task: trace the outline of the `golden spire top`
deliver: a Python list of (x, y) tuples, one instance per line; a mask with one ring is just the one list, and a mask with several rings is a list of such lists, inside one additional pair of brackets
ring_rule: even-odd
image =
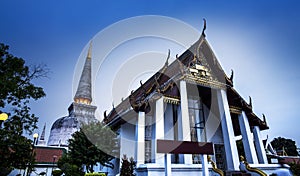
[(87, 58), (89, 59), (93, 58), (91, 57), (92, 51), (92, 41), (91, 39), (88, 51)]

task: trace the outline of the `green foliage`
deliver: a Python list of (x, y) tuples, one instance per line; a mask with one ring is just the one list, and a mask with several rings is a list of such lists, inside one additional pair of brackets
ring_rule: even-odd
[(101, 163), (101, 165), (112, 168), (115, 166), (110, 162), (114, 157), (118, 150), (116, 134), (112, 132), (110, 128), (105, 126), (99, 122), (95, 122), (88, 125), (82, 125), (81, 130), (74, 133), (69, 141), (69, 151), (66, 157), (60, 158), (59, 164), (60, 170), (65, 170), (60, 167), (64, 164), (68, 163), (70, 167), (76, 166), (79, 170), (83, 171), (83, 165), (85, 168), (88, 172), (94, 172), (93, 168), (97, 163)]
[(73, 162), (72, 158), (70, 158), (69, 154), (63, 154), (63, 156), (59, 159), (57, 165), (58, 163), (58, 166), (64, 174), (66, 176), (83, 176), (84, 174), (84, 172), (83, 172), (81, 167), (76, 165), (77, 164), (73, 164)]
[(297, 162), (295, 162), (293, 163), (288, 164), (290, 165), (290, 170), (292, 171), (293, 175), (297, 176), (300, 175), (300, 162), (295, 163)]
[(36, 124), (39, 118), (34, 115), (30, 113), (30, 108), (28, 104), (31, 99), (36, 100), (41, 98), (45, 96), (43, 88), (35, 86), (32, 82), (35, 79), (41, 77), (46, 76), (47, 73), (46, 68), (39, 66), (34, 66), (31, 68), (25, 65), (25, 61), (21, 58), (16, 57), (9, 53), (8, 52), (9, 46), (0, 43), (0, 103), (0, 108), (9, 109), (13, 109), (9, 112), (6, 113), (9, 114), (9, 119), (5, 123), (5, 129), (13, 131), (21, 135), (24, 130), (30, 134), (32, 134), (33, 129), (37, 128)]
[(94, 173), (87, 173), (83, 176), (106, 176), (106, 174), (104, 173), (98, 173), (92, 172)]
[(60, 170), (53, 170), (52, 173), (53, 176), (60, 176), (64, 173)]
[(298, 156), (297, 148), (296, 145), (295, 141), (291, 140), (292, 139), (287, 139), (280, 137), (276, 138), (271, 141), (271, 144), (276, 151), (283, 150), (284, 147), (284, 149), (287, 154), (287, 155), (292, 156)]
[(136, 163), (133, 159), (132, 156), (129, 160), (126, 155), (123, 155), (122, 162), (121, 170), (120, 172), (120, 176), (135, 176), (134, 172), (136, 167)]
[(116, 136), (109, 127), (105, 127), (102, 123), (90, 123), (92, 124), (82, 126), (81, 130), (73, 134), (73, 138), (69, 140), (69, 144), (70, 156), (74, 158), (74, 162), (78, 165), (86, 165), (86, 171), (93, 172), (93, 167), (98, 162), (105, 166), (113, 168), (113, 164), (110, 161), (114, 158), (112, 155), (117, 148), (117, 141)]
[(29, 105), (30, 101), (39, 99), (45, 96), (43, 89), (34, 85), (32, 81), (37, 78), (45, 76), (46, 72), (44, 68), (39, 66), (35, 66), (31, 68), (25, 65), (25, 61), (21, 58), (16, 57), (8, 52), (9, 47), (7, 45), (0, 43), (0, 111), (8, 114), (8, 118), (5, 122), (0, 121), (0, 155), (1, 153), (0, 162), (1, 164), (0, 169), (1, 173), (7, 170), (8, 171), (14, 168), (23, 169), (29, 164), (29, 170), (34, 160), (34, 157), (32, 153), (32, 141), (23, 136), (24, 133), (32, 134), (33, 130), (37, 128), (38, 117), (31, 113)]

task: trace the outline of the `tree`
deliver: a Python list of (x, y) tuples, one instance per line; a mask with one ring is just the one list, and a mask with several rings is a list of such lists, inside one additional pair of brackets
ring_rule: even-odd
[(10, 116), (5, 122), (0, 124), (0, 153), (2, 156), (0, 159), (1, 164), (0, 169), (1, 173), (5, 171), (9, 172), (14, 168), (24, 169), (29, 163), (32, 163), (34, 156), (32, 153), (32, 141), (23, 136), (24, 133), (31, 135), (37, 126), (38, 117), (31, 113), (29, 104), (31, 100), (37, 100), (45, 96), (45, 93), (42, 88), (34, 85), (32, 81), (40, 77), (46, 76), (47, 70), (45, 67), (39, 66), (28, 67), (23, 59), (14, 56), (8, 52), (9, 47), (7, 45), (0, 43), (0, 111), (6, 113)]
[(58, 163), (58, 168), (60, 168), (62, 172), (63, 172), (65, 176), (83, 176), (84, 174), (84, 173), (81, 167), (76, 165), (77, 164), (73, 164), (73, 162), (69, 155), (69, 154), (65, 153), (67, 154), (65, 154), (59, 159), (57, 165)]
[(61, 170), (53, 170), (52, 173), (53, 176), (61, 176), (63, 174)]
[(299, 162), (295, 162), (288, 164), (290, 165), (290, 169), (294, 175), (300, 175), (300, 162), (298, 161)]
[(120, 172), (120, 176), (135, 176), (134, 172), (136, 165), (136, 164), (133, 159), (132, 156), (129, 160), (126, 155), (123, 155), (122, 162), (121, 170)]
[(292, 156), (298, 156), (298, 154), (297, 149), (295, 141), (291, 140), (292, 139), (287, 139), (280, 137), (276, 138), (271, 141), (271, 144), (276, 151), (279, 151), (284, 149), (287, 154), (287, 155)]
[(95, 122), (88, 125), (82, 125), (80, 131), (75, 132), (72, 137), (69, 141), (69, 151), (67, 154), (68, 160), (64, 161), (71, 166), (74, 165), (83, 170), (82, 166), (85, 166), (86, 172), (94, 172), (93, 167), (99, 163), (104, 166), (112, 168), (115, 166), (110, 162), (116, 156), (118, 149), (118, 145), (117, 147), (118, 142), (115, 134), (110, 128), (99, 122)]

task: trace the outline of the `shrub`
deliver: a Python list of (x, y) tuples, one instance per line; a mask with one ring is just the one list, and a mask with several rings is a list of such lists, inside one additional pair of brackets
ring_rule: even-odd
[(53, 176), (61, 176), (63, 172), (60, 170), (53, 170), (52, 173)]
[(129, 160), (126, 155), (123, 155), (122, 162), (121, 170), (120, 172), (120, 176), (135, 176), (134, 171), (135, 171), (136, 163), (133, 159), (132, 156)]
[(299, 161), (297, 162), (292, 163), (288, 164), (290, 165), (290, 169), (294, 175), (300, 175), (300, 162)]

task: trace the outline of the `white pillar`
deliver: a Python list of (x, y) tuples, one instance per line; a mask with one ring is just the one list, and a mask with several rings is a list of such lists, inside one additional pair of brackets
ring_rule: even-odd
[(224, 143), (226, 156), (227, 165), (227, 169), (232, 171), (235, 170), (239, 170), (239, 160), (237, 148), (235, 138), (230, 112), (227, 97), (226, 91), (221, 89), (222, 90), (217, 90), (218, 108), (219, 106), (220, 117), (222, 129)]
[(165, 156), (165, 176), (172, 176), (171, 169), (171, 154), (164, 154)]
[[(186, 83), (183, 79), (181, 82), (180, 80), (180, 85), (181, 111), (181, 116), (179, 120), (179, 123), (181, 123), (179, 131), (181, 131), (182, 135), (180, 140), (187, 141), (191, 141), (190, 128), (190, 122), (188, 108), (188, 103), (187, 90)], [(192, 159), (192, 154), (184, 154), (184, 163), (187, 164), (193, 164)]]
[(257, 153), (258, 161), (261, 164), (267, 164), (268, 162), (266, 155), (266, 152), (261, 138), (259, 126), (254, 126), (253, 130), (254, 142)]
[(201, 154), (200, 157), (201, 157), (202, 165), (202, 175), (205, 176), (209, 176), (208, 164), (207, 155), (205, 154)]
[(157, 153), (157, 139), (164, 139), (164, 104), (163, 97), (162, 97), (156, 101), (155, 121), (155, 146), (154, 144), (155, 150), (155, 163), (159, 164), (164, 165), (164, 154), (160, 153)]
[(247, 117), (244, 111), (242, 111), (242, 112), (239, 116), (239, 123), (241, 131), (243, 144), (245, 153), (247, 162), (251, 164), (258, 164), (258, 162), (256, 152), (255, 150), (253, 138), (251, 136), (251, 132), (249, 122)]
[[(120, 128), (120, 134), (119, 138), (120, 142), (120, 166), (122, 165), (122, 161), (121, 158), (123, 158), (123, 156), (125, 153), (128, 158), (133, 157), (135, 160), (136, 158), (136, 147), (135, 149), (136, 142), (136, 138), (135, 133), (136, 135), (136, 130), (134, 126), (130, 124), (132, 124), (136, 123), (135, 119), (133, 119), (128, 122), (121, 125)], [(127, 147), (129, 146), (134, 146), (132, 147)]]
[[(144, 164), (145, 158), (145, 112), (139, 112), (136, 124), (136, 156), (137, 168), (140, 164)], [(131, 146), (126, 146), (129, 147)]]

